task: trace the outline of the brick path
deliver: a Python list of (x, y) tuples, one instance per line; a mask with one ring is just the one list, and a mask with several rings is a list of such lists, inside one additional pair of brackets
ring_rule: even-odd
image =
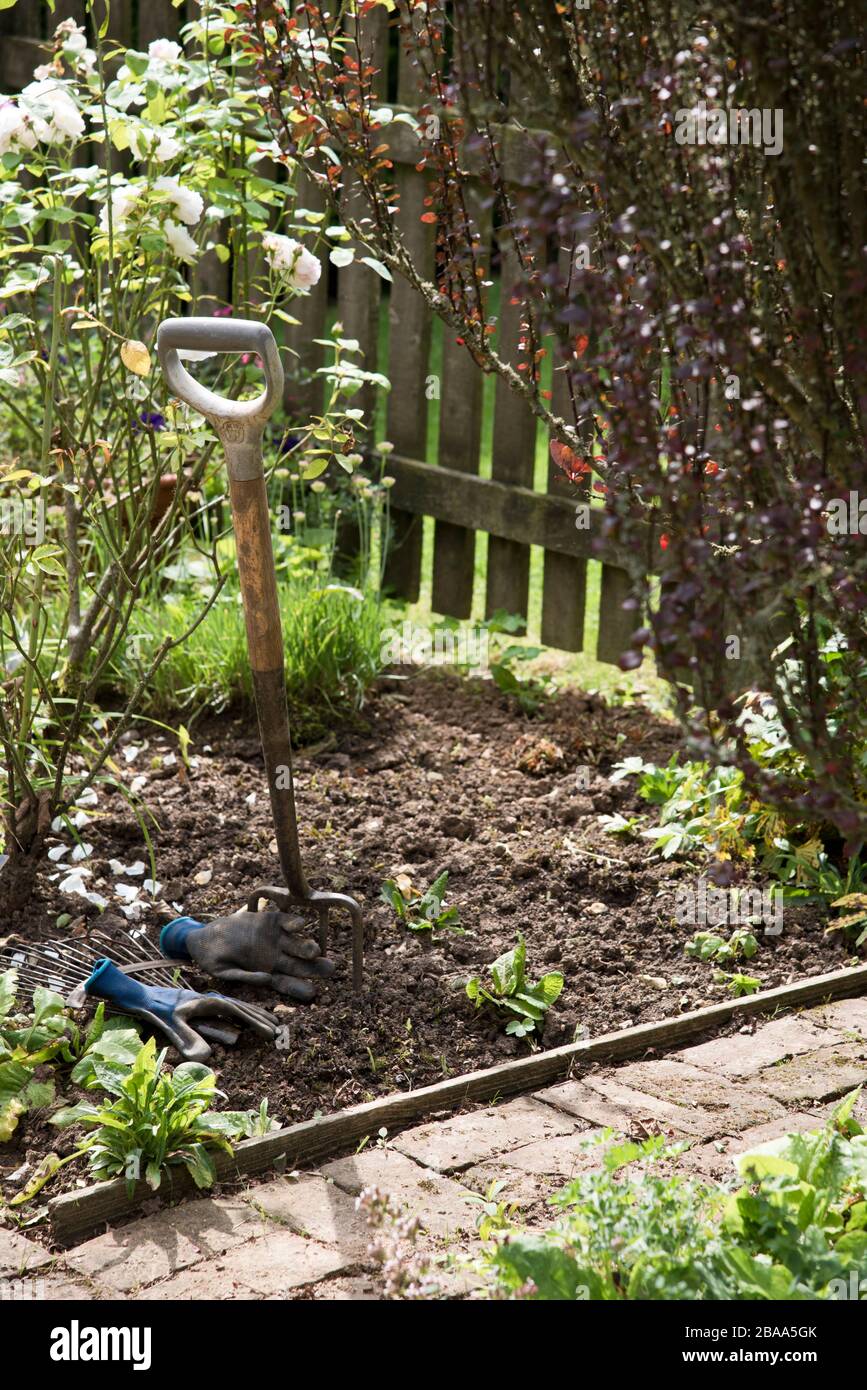
[[(574, 1175), (599, 1163), (599, 1150), (580, 1147), (590, 1135), (606, 1126), (636, 1137), (661, 1130), (691, 1142), (678, 1166), (711, 1179), (732, 1174), (732, 1155), (789, 1131), (813, 1127), (829, 1114), (834, 1100), (867, 1079), (867, 998), (825, 1005), (655, 1060), (605, 1069), (502, 1104), (426, 1123), (307, 1174), (275, 1178), (231, 1195), (194, 1200), (107, 1232), (56, 1257), (32, 1240), (0, 1227), (0, 1290), (31, 1279), (36, 1296), (52, 1299), (376, 1299), (377, 1287), (366, 1252), (367, 1230), (354, 1205), (360, 1189), (374, 1183), (422, 1219), (428, 1247), (438, 1252), (472, 1249), (475, 1211), (466, 1195), (482, 1192), (496, 1178), (508, 1183), (501, 1196), (519, 1201), (524, 1219), (540, 1224), (549, 1216), (544, 1200)], [(467, 1280), (452, 1273), (443, 1280), (445, 1291), (460, 1295)], [(867, 1096), (858, 1110), (867, 1126)]]

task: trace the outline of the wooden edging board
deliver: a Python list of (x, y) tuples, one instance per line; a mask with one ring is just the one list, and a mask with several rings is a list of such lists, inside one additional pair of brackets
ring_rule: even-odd
[[(335, 1157), (384, 1127), (402, 1126), (471, 1101), (483, 1102), (533, 1090), (568, 1077), (576, 1065), (623, 1060), (650, 1049), (668, 1048), (731, 1020), (867, 993), (867, 965), (838, 971), (695, 1010), (665, 1020), (635, 1026), (503, 1063), (412, 1091), (400, 1093), (276, 1130), (265, 1136), (240, 1142), (231, 1157), (221, 1154), (216, 1157), (218, 1180), (225, 1182), (262, 1173), (276, 1166), (291, 1168)], [(156, 1195), (141, 1181), (130, 1198), (121, 1179), (62, 1194), (49, 1202), (49, 1218), (52, 1235), (60, 1245), (71, 1245), (107, 1222), (125, 1217), (156, 1196), (164, 1201), (190, 1196), (196, 1190), (185, 1170), (166, 1174)]]

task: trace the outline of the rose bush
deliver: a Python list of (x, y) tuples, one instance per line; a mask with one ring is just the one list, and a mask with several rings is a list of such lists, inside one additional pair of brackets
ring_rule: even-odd
[[(143, 52), (116, 49), (94, 12), (95, 43), (70, 19), (57, 25), (50, 57), (20, 94), (0, 98), (0, 421), (5, 447), (0, 472), (0, 502), (9, 516), (34, 523), (2, 527), (0, 596), (0, 736), (5, 762), (6, 847), (14, 856), (37, 848), (52, 816), (70, 806), (94, 779), (112, 779), (112, 751), (163, 658), (202, 618), (226, 581), (219, 561), (228, 551), (220, 539), (223, 467), (203, 418), (169, 399), (150, 350), (160, 320), (189, 311), (247, 316), (293, 324), (286, 302), (318, 282), (321, 264), (313, 251), (322, 214), (295, 212), (294, 177), (298, 159), (284, 157), (267, 131), (256, 71), (234, 42), (229, 12), (207, 0), (179, 42), (158, 38)], [(361, 416), (349, 403), (366, 374), (351, 362), (357, 345), (341, 340), (337, 325), (324, 414), (302, 422), (278, 421), (281, 462), (313, 477), (336, 455), (345, 469)], [(164, 640), (140, 667), (137, 682), (115, 714), (92, 716), (91, 708), (120, 652), (136, 641), (134, 610), (144, 595), (156, 600), (178, 564), (210, 575), (186, 631)], [(255, 361), (204, 361), (202, 377), (226, 395), (257, 392)]]

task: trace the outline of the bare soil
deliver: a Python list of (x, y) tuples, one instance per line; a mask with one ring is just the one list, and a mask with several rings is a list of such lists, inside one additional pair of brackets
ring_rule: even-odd
[[(463, 986), (524, 934), (531, 978), (561, 969), (566, 983), (538, 1045), (545, 1047), (676, 1014), (726, 997), (711, 965), (684, 957), (683, 946), (695, 928), (674, 925), (674, 897), (678, 882), (702, 872), (696, 865), (661, 861), (645, 839), (629, 841), (602, 832), (601, 814), (647, 812), (629, 781), (610, 783), (611, 764), (633, 753), (661, 763), (678, 748), (678, 730), (639, 707), (607, 707), (599, 697), (564, 691), (530, 720), (489, 684), (427, 670), (407, 680), (386, 679), (364, 712), (364, 725), (298, 757), (296, 786), (303, 852), (313, 886), (352, 892), (364, 905), (368, 936), (364, 991), (357, 1001), (351, 993), (348, 923), (335, 920), (331, 953), (339, 968), (311, 1005), (292, 1005), (240, 988), (237, 994), (274, 1008), (284, 1026), (277, 1048), (243, 1035), (235, 1049), (215, 1048), (213, 1061), (228, 1108), (254, 1107), (266, 1095), (272, 1115), (287, 1124), (394, 1091), (418, 1087), (527, 1052), (530, 1043), (507, 1036), (468, 1000)], [(255, 721), (251, 714), (196, 726), (191, 769), (163, 756), (177, 751), (176, 740), (149, 725), (133, 731), (127, 747), (139, 749), (124, 775), (140, 777), (150, 813), (160, 893), (140, 921), (155, 949), (160, 925), (181, 911), (203, 920), (240, 908), (253, 885), (280, 880)], [(119, 936), (127, 931), (109, 861), (148, 859), (140, 827), (123, 795), (103, 790), (82, 835), (93, 846), (88, 885), (112, 901), (105, 912), (59, 890), (58, 864), (43, 861), (26, 908), (4, 912), (2, 935), (30, 939), (85, 938), (96, 924)], [(837, 937), (825, 937), (819, 910), (788, 907), (782, 936), (764, 935), (748, 969), (767, 988), (843, 966), (848, 953)], [(383, 880), (403, 870), (423, 889), (443, 870), (449, 870), (448, 901), (458, 907), (467, 936), (410, 934), (378, 898)], [(0, 1148), (0, 1180), (49, 1150), (69, 1152), (73, 1136), (53, 1130), (38, 1113), (24, 1118), (12, 1142)], [(63, 1170), (48, 1193), (82, 1178), (78, 1163)], [(192, 972), (189, 979), (204, 990), (214, 985)], [(65, 912), (74, 920), (60, 931), (55, 920)], [(589, 785), (580, 786), (579, 768), (588, 768)]]

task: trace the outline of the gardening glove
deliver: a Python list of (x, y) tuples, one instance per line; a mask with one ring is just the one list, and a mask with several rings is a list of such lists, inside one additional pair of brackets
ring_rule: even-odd
[[(277, 1022), (265, 1011), (215, 993), (202, 994), (189, 989), (146, 985), (126, 974), (107, 958), (96, 961), (92, 974), (83, 986), (88, 995), (105, 1001), (121, 1011), (144, 1020), (164, 1034), (186, 1061), (204, 1062), (211, 1054), (211, 1048), (194, 1025), (197, 1021), (224, 1020), (232, 1024), (248, 1024), (260, 1037), (272, 1041), (278, 1036)], [(219, 1036), (219, 1030), (209, 1029), (211, 1036)]]
[(317, 942), (292, 929), (301, 921), (276, 910), (256, 912), (238, 912), (204, 924), (187, 917), (177, 919), (163, 928), (160, 937), (160, 953), (172, 960), (193, 961), (206, 973), (221, 981), (268, 986), (280, 994), (301, 1002), (308, 1002), (316, 996), (316, 981), (330, 977), (335, 969), (334, 962), (320, 955)]

